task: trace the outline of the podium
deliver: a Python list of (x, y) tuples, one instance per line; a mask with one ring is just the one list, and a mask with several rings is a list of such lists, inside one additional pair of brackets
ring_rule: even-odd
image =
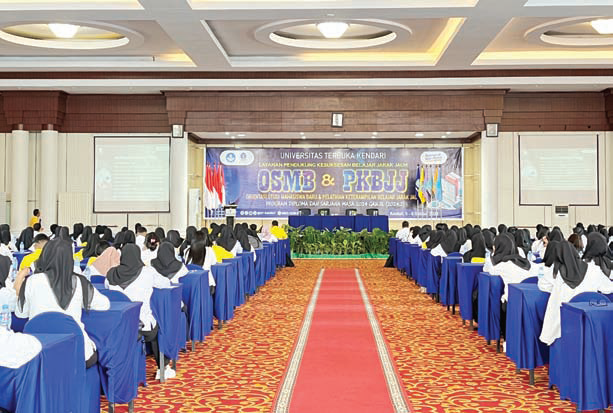
[(230, 228), (234, 228), (234, 224), (236, 213), (237, 205), (235, 204), (231, 204), (229, 205), (224, 205), (223, 207), (226, 218), (226, 223)]

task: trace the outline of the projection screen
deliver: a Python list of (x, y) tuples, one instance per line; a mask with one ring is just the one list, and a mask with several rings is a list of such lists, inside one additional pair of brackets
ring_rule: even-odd
[(94, 213), (165, 212), (169, 212), (170, 208), (169, 190), (170, 178), (170, 137), (121, 137), (94, 137)]
[(599, 205), (598, 186), (598, 134), (572, 135), (534, 135), (524, 134), (519, 136), (520, 192), (520, 205)]

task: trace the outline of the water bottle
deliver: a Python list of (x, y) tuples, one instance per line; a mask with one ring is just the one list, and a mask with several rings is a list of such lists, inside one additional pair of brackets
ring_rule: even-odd
[(3, 331), (10, 331), (11, 321), (11, 315), (8, 304), (4, 304), (2, 307), (2, 311), (0, 314), (0, 330)]
[(10, 276), (11, 280), (12, 281), (14, 282), (16, 278), (17, 274), (19, 270), (18, 268), (18, 264), (17, 259), (13, 257), (12, 260), (12, 268)]
[(529, 250), (527, 257), (530, 262), (533, 262), (534, 260), (534, 255), (531, 250), (530, 252)]
[(538, 278), (541, 279), (544, 275), (544, 265), (539, 265)]
[(74, 261), (73, 272), (77, 274), (82, 274), (80, 263), (81, 262), (77, 259), (74, 259)]

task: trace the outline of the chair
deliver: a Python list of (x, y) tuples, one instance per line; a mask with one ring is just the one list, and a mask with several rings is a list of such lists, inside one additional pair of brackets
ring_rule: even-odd
[(131, 300), (123, 293), (119, 291), (106, 289), (104, 290), (100, 290), (99, 292), (107, 297), (110, 301), (119, 302), (131, 302)]
[(302, 208), (300, 209), (299, 210), (299, 216), (310, 216), (311, 214), (311, 209), (307, 208)]
[(586, 302), (597, 301), (595, 302), (603, 301), (609, 303), (612, 301), (606, 296), (600, 293), (596, 292), (583, 292), (574, 297), (569, 301), (572, 302)]
[(189, 271), (202, 271), (203, 269), (204, 268), (200, 266), (195, 264), (187, 264), (186, 267)]
[(318, 209), (318, 215), (323, 216), (329, 216), (330, 214), (330, 209), (328, 208), (321, 208), (323, 209)]
[(92, 275), (90, 281), (92, 284), (95, 283), (104, 284), (106, 279), (106, 277), (101, 275)]
[(345, 215), (350, 216), (356, 216), (357, 214), (357, 209), (353, 208), (349, 208), (351, 209), (346, 209), (345, 214)]
[(379, 214), (379, 210), (375, 208), (370, 208), (372, 209), (367, 209), (366, 212), (368, 216), (378, 216)]
[(77, 352), (83, 361), (83, 370), (80, 374), (85, 375), (84, 386), (82, 390), (77, 389), (75, 394), (82, 395), (82, 399), (78, 402), (80, 412), (99, 413), (100, 411), (101, 382), (99, 372), (97, 366), (93, 366), (85, 371), (85, 359), (83, 335), (82, 331), (73, 318), (65, 314), (58, 312), (46, 312), (38, 315), (27, 322), (24, 328), (24, 333), (63, 334), (74, 334), (77, 338)]
[(534, 276), (533, 277), (529, 277), (520, 282), (522, 283), (520, 284), (537, 284), (538, 282), (538, 277)]

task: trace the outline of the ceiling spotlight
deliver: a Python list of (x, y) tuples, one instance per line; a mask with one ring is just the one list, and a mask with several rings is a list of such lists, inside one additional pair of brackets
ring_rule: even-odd
[(447, 138), (447, 136), (446, 135), (442, 135), (441, 138)]
[(374, 136), (371, 136), (372, 139), (376, 139), (376, 136), (372, 135)]
[(304, 132), (300, 132), (300, 135), (304, 135)]
[(342, 22), (336, 22), (330, 21), (328, 22), (323, 22), (316, 24), (317, 28), (325, 38), (332, 39), (337, 39), (341, 37), (346, 31), (349, 27), (349, 24)]
[(422, 133), (416, 133), (415, 136), (418, 137), (422, 137), (425, 135)]
[(230, 132), (225, 132), (225, 135), (228, 136), (230, 135)]
[(600, 19), (592, 21), (591, 22), (591, 26), (600, 34), (613, 34), (613, 19)]
[(372, 134), (375, 136), (379, 135), (378, 134), (378, 132), (373, 132)]
[(49, 23), (48, 26), (55, 36), (59, 38), (64, 38), (68, 39), (73, 38), (76, 34), (80, 27), (80, 26), (76, 25), (60, 23)]
[(445, 133), (448, 135), (450, 135), (452, 133), (448, 131), (448, 132)]
[(231, 139), (235, 139), (237, 138), (233, 135), (232, 137), (231, 135)]
[(243, 133), (239, 133), (237, 136), (241, 137), (245, 137), (247, 135)]
[(304, 136), (301, 136), (301, 139), (304, 139), (302, 140), (306, 139), (306, 136), (302, 135)]

